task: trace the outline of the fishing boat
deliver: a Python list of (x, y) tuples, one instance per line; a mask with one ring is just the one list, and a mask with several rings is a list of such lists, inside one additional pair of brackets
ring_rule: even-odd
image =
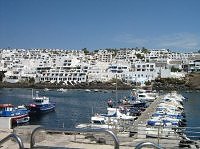
[(30, 111), (30, 114), (44, 113), (48, 112), (56, 110), (55, 109), (55, 103), (51, 102), (50, 103), (49, 97), (44, 96), (42, 97), (41, 97), (37, 94), (40, 92), (36, 91), (36, 95), (34, 98), (32, 94), (33, 103), (29, 104), (28, 107)]
[(28, 114), (29, 114), (29, 110), (25, 108), (23, 110), (17, 107), (15, 107), (11, 104), (0, 104), (0, 117), (6, 117), (11, 118), (12, 124), (12, 125), (26, 123), (28, 122), (30, 118)]

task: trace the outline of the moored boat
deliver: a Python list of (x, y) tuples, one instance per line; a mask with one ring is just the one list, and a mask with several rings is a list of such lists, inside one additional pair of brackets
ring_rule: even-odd
[(55, 109), (55, 103), (51, 102), (50, 102), (49, 98), (44, 96), (42, 97), (41, 98), (38, 94), (38, 92), (36, 92), (36, 96), (34, 97), (33, 98), (33, 103), (29, 104), (28, 107), (30, 111), (30, 114), (44, 113), (52, 111), (56, 110)]
[(30, 118), (28, 114), (29, 112), (29, 110), (25, 108), (22, 109), (15, 107), (11, 104), (0, 104), (0, 117), (6, 117), (11, 118), (12, 124), (13, 125), (20, 124), (28, 122)]

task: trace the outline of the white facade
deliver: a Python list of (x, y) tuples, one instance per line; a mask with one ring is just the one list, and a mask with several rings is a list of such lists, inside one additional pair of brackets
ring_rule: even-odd
[[(100, 50), (96, 53), (89, 55), (85, 55), (83, 51), (74, 50), (52, 49), (0, 49), (0, 70), (6, 70), (4, 81), (11, 82), (13, 83), (34, 78), (36, 82), (57, 82), (55, 83), (63, 82), (66, 84), (97, 81), (108, 81), (113, 78), (117, 76), (118, 79), (122, 79), (126, 82), (138, 82), (142, 83), (153, 80), (158, 76), (163, 77), (181, 77), (183, 74), (171, 73), (169, 69), (171, 66), (175, 66), (181, 69), (183, 64), (189, 64), (189, 71), (199, 71), (200, 67), (199, 60), (195, 60), (188, 62), (190, 58), (200, 57), (200, 53), (184, 53), (172, 52), (166, 49), (150, 50), (144, 53), (139, 49), (130, 49), (108, 50)], [(166, 63), (166, 68), (161, 68), (156, 66), (155, 62)], [(144, 56), (143, 60), (137, 58), (137, 54), (140, 54)]]

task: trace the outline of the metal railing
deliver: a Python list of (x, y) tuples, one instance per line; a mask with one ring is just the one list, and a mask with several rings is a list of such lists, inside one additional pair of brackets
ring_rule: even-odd
[(144, 147), (154, 147), (156, 149), (164, 149), (158, 145), (155, 144), (151, 142), (143, 142), (139, 143), (138, 145), (136, 145), (135, 149), (140, 149)]
[(20, 137), (14, 134), (10, 134), (1, 140), (0, 141), (0, 145), (1, 145), (11, 139), (13, 139), (18, 143), (19, 147), (19, 149), (24, 149), (24, 146), (22, 141)]
[(148, 126), (138, 125), (137, 132), (134, 136), (134, 139), (138, 139), (143, 140), (143, 142), (151, 142), (161, 146), (165, 148), (170, 148), (175, 147), (173, 148), (184, 146), (192, 146), (190, 145), (200, 146), (200, 127), (180, 127), (162, 126), (157, 126), (151, 127), (153, 126)]
[[(81, 133), (102, 133), (102, 132), (107, 134), (111, 136), (114, 141), (114, 149), (119, 149), (119, 141), (117, 137), (111, 130), (103, 129), (76, 129), (72, 130), (64, 130), (60, 132), (67, 133), (78, 133), (76, 134)], [(34, 129), (31, 135), (30, 144), (30, 148), (33, 148), (35, 144), (35, 137), (37, 132), (40, 131), (47, 131), (45, 132), (51, 131), (55, 131), (53, 130), (47, 129), (43, 127), (38, 127)]]

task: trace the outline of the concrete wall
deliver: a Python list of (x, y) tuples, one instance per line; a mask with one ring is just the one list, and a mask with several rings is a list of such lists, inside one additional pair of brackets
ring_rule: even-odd
[(5, 117), (0, 117), (0, 129), (11, 129), (12, 126), (11, 122), (11, 118)]

